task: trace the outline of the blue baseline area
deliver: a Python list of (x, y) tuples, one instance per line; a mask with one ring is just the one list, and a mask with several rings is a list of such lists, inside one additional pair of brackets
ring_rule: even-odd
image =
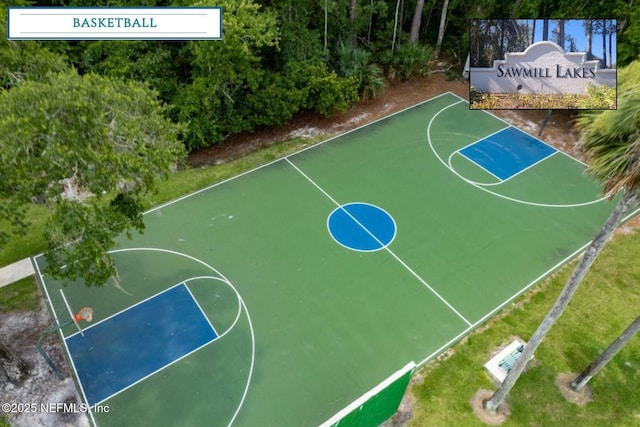
[(217, 338), (217, 334), (187, 288), (185, 284), (180, 284), (118, 314), (84, 330), (84, 336), (78, 333), (65, 339), (89, 406), (98, 403)]
[(502, 180), (506, 180), (538, 162), (555, 153), (557, 150), (526, 133), (514, 127), (509, 127), (458, 151), (465, 157)]

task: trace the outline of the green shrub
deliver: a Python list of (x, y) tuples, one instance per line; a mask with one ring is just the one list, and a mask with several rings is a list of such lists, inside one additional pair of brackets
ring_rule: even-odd
[(596, 86), (591, 83), (587, 83), (587, 90), (588, 96), (580, 99), (577, 103), (577, 107), (581, 109), (605, 109), (614, 108), (616, 103), (616, 88), (614, 87), (604, 85)]
[(394, 52), (388, 51), (382, 56), (382, 61), (389, 66), (388, 72), (389, 78), (393, 79), (398, 78), (402, 80), (406, 80), (417, 74), (425, 77), (430, 71), (428, 63), (433, 59), (433, 49), (427, 45), (421, 45), (417, 43), (406, 43), (400, 45)]
[(386, 87), (383, 77), (383, 73), (380, 66), (371, 62), (371, 53), (362, 48), (358, 47), (351, 43), (341, 43), (338, 50), (339, 61), (338, 62), (340, 74), (345, 77), (349, 78), (353, 78), (357, 81), (358, 91), (365, 97), (374, 97)]

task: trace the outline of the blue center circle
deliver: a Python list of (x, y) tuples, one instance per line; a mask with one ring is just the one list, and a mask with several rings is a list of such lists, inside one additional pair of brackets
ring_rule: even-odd
[(341, 245), (351, 250), (368, 252), (375, 251), (385, 248), (394, 240), (396, 233), (396, 224), (391, 215), (381, 208), (372, 204), (357, 202), (343, 205), (332, 211), (327, 220), (328, 230), (332, 237)]

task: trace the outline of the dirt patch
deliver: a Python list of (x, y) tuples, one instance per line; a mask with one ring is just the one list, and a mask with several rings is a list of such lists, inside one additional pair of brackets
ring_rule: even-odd
[[(20, 385), (9, 382), (3, 371), (0, 370), (0, 402), (13, 405), (8, 412), (4, 410), (0, 411), (0, 416), (6, 416), (13, 427), (53, 426), (60, 427), (82, 427), (90, 425), (85, 414), (80, 411), (76, 412), (65, 411), (60, 408), (56, 409), (56, 404), (66, 404), (69, 409), (74, 402), (76, 408), (80, 408), (81, 399), (77, 393), (74, 381), (71, 379), (69, 369), (61, 349), (57, 336), (53, 335), (44, 341), (43, 348), (62, 372), (65, 378), (60, 382), (38, 351), (36, 345), (41, 332), (51, 325), (51, 319), (40, 295), (40, 309), (36, 312), (3, 314), (0, 332), (0, 340), (16, 355), (24, 360), (29, 365), (29, 375)], [(51, 409), (43, 410), (42, 404)]]
[(576, 392), (571, 389), (570, 385), (573, 380), (577, 378), (578, 374), (574, 373), (560, 373), (556, 378), (556, 384), (567, 401), (574, 404), (582, 406), (594, 400), (593, 394), (589, 386), (587, 384), (580, 392)]
[(490, 399), (494, 392), (486, 389), (479, 389), (469, 401), (475, 415), (485, 424), (494, 426), (503, 424), (507, 419), (509, 415), (509, 409), (506, 403), (501, 404), (495, 414), (491, 414), (484, 409), (484, 402), (489, 399)]

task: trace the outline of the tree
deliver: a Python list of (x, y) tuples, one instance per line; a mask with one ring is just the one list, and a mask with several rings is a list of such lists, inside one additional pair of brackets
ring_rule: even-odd
[[(46, 48), (46, 44), (42, 42), (29, 40), (22, 41), (8, 40), (4, 36), (0, 40), (0, 89), (7, 89), (20, 82), (27, 80), (36, 80), (44, 78), (49, 71), (57, 72), (68, 68), (64, 55), (57, 54)], [(8, 33), (7, 24), (7, 2), (2, 0), (0, 10), (0, 33), (4, 35)], [(21, 0), (10, 3), (10, 6), (28, 6), (27, 2)]]
[(399, 21), (400, 0), (396, 0), (396, 6), (394, 18), (393, 35), (391, 46), (392, 53), (395, 49), (397, 36), (397, 32)]
[(167, 175), (184, 153), (184, 147), (178, 140), (179, 127), (166, 120), (156, 94), (141, 83), (116, 80), (94, 75), (79, 76), (74, 70), (65, 73), (49, 74), (43, 82), (26, 81), (0, 94), (0, 174), (3, 178), (0, 183), (0, 220), (9, 219), (15, 233), (20, 233), (26, 225), (21, 220), (25, 207), (33, 201), (45, 204), (50, 212), (45, 232), (48, 245), (46, 272), (56, 278), (70, 280), (82, 277), (89, 286), (101, 285), (116, 274), (115, 265), (108, 251), (121, 233), (144, 230), (142, 215), (145, 205), (145, 196), (155, 189), (159, 179)]
[(258, 91), (266, 76), (266, 68), (263, 64), (265, 54), (278, 47), (278, 34), (275, 11), (262, 11), (261, 6), (249, 0), (221, 0), (215, 3), (207, 2), (198, 5), (207, 6), (220, 6), (224, 11), (222, 15), (224, 36), (222, 40), (216, 42), (204, 41), (191, 41), (187, 43), (187, 50), (191, 56), (192, 74), (192, 82), (177, 97), (178, 120), (189, 124), (184, 140), (188, 148), (202, 148), (221, 141), (230, 134), (253, 129), (252, 117), (261, 111), (242, 111), (245, 98)]
[(625, 329), (625, 331), (615, 340), (590, 364), (578, 376), (570, 385), (571, 389), (576, 392), (580, 392), (584, 387), (601, 369), (605, 367), (610, 360), (640, 331), (640, 315)]
[(422, 15), (424, 6), (424, 0), (417, 0), (416, 5), (413, 16), (412, 21), (409, 40), (410, 43), (414, 43), (418, 41)]
[(593, 28), (593, 23), (591, 19), (587, 19), (584, 23), (585, 28), (586, 42), (586, 48), (587, 60), (592, 60), (593, 58), (592, 48)]
[(565, 20), (561, 19), (560, 18), (557, 22), (558, 27), (557, 34), (557, 42), (560, 47), (564, 50), (565, 50)]
[(640, 193), (640, 139), (637, 135), (640, 131), (640, 62), (636, 61), (633, 66), (619, 73), (618, 110), (599, 110), (588, 112), (578, 119), (577, 126), (581, 133), (583, 150), (589, 166), (589, 173), (604, 183), (603, 191), (610, 199), (622, 191), (622, 197), (584, 253), (553, 306), (534, 333), (502, 384), (489, 400), (484, 402), (485, 409), (490, 413), (494, 413), (507, 396), (545, 336), (564, 311), (580, 283), (624, 216), (637, 201)]
[(439, 29), (438, 36), (434, 53), (435, 58), (438, 58), (442, 45), (446, 25), (448, 9), (449, 0), (444, 0), (442, 9)]

